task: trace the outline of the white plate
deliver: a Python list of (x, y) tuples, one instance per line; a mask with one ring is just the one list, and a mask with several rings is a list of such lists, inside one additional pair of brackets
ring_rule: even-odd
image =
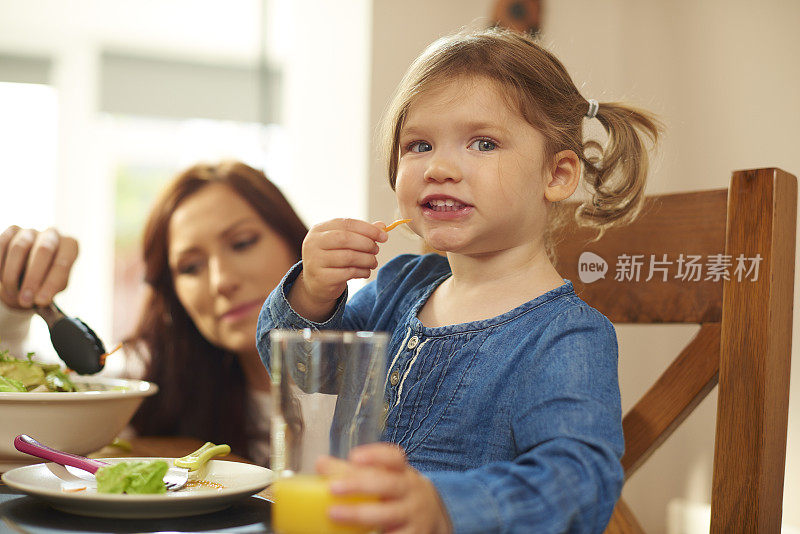
[[(178, 491), (154, 495), (98, 494), (92, 486), (93, 476), (83, 471), (71, 468), (67, 469), (55, 463), (43, 463), (14, 469), (3, 474), (2, 481), (12, 488), (43, 500), (57, 510), (80, 515), (111, 518), (154, 518), (177, 517), (209, 513), (224, 509), (238, 500), (259, 492), (271, 484), (275, 477), (272, 471), (263, 467), (238, 462), (210, 460), (201, 480), (221, 485), (220, 489), (204, 486), (188, 487)], [(142, 460), (151, 461), (159, 458), (104, 458), (108, 463)], [(74, 492), (63, 491), (86, 485), (86, 490)], [(172, 464), (172, 458), (160, 458)]]

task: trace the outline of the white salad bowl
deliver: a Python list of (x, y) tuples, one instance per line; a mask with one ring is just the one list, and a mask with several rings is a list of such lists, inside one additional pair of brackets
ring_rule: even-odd
[(79, 387), (85, 386), (88, 390), (76, 392), (0, 392), (0, 473), (17, 467), (38, 463), (42, 460), (15, 450), (13, 440), (18, 434), (26, 434), (54, 448), (75, 454), (84, 455), (96, 451), (109, 444), (129, 422), (145, 397), (155, 394), (158, 389), (155, 384), (143, 381), (100, 377), (80, 376), (71, 379)]

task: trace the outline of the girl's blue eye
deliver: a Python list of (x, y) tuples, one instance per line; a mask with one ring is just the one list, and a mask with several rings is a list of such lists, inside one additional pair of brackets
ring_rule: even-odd
[(432, 146), (428, 143), (423, 141), (418, 141), (413, 143), (409, 147), (409, 151), (414, 152), (426, 152), (432, 150)]
[(494, 150), (497, 146), (493, 141), (486, 139), (477, 139), (468, 147), (471, 149), (481, 151), (490, 151)]

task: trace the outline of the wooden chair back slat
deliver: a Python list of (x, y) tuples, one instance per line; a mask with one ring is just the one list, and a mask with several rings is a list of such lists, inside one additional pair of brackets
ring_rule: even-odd
[(671, 364), (648, 391), (624, 417), (623, 424), (626, 448), (621, 461), (627, 480), (672, 433), (716, 385), (719, 366), (720, 325), (716, 323), (703, 325), (695, 337)]
[[(708, 278), (702, 267), (711, 256), (724, 253), (727, 189), (679, 194), (671, 194), (648, 198), (641, 214), (635, 224), (609, 230), (600, 241), (591, 242), (597, 232), (569, 225), (556, 249), (560, 274), (573, 282), (577, 293), (616, 323), (711, 323), (720, 321), (722, 306), (722, 282)], [(608, 265), (605, 277), (589, 283), (582, 282), (581, 267), (585, 276), (591, 276), (591, 257), (579, 264), (582, 255), (588, 252), (598, 256)], [(688, 280), (677, 276), (682, 265), (684, 274), (689, 274)], [(691, 260), (701, 269), (685, 265)], [(566, 209), (574, 211), (574, 205), (568, 205)], [(627, 263), (632, 267), (619, 269)]]
[(791, 345), (797, 187), (795, 177), (777, 169), (735, 172), (729, 194), (727, 248), (729, 254), (750, 257), (760, 254), (763, 258), (758, 279), (747, 283), (732, 279), (725, 282), (719, 378), (719, 387), (712, 495), (712, 532), (780, 532), (786, 443)]

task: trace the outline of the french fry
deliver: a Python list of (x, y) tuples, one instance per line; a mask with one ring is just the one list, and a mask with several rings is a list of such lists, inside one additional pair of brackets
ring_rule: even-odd
[(411, 221), (413, 219), (407, 218), (406, 219), (402, 219), (395, 221), (392, 223), (384, 227), (384, 231), (388, 232), (400, 225), (405, 224)]
[(104, 365), (107, 357), (121, 348), (124, 345), (120, 342), (115, 348), (108, 352), (100, 356), (100, 361), (101, 365)]

